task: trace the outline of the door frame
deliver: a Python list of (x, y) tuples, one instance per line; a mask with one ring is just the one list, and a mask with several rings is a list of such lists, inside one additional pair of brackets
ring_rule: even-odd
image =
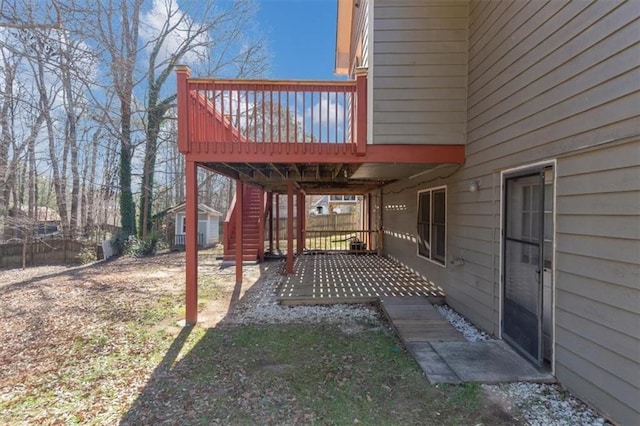
[(557, 269), (556, 264), (557, 242), (557, 222), (556, 218), (557, 206), (557, 180), (558, 172), (556, 159), (540, 161), (502, 170), (500, 172), (500, 179), (499, 228), (500, 232), (499, 257), (499, 284), (498, 288), (499, 300), (498, 337), (502, 340), (504, 307), (504, 237), (505, 205), (506, 179), (515, 175), (536, 171), (547, 167), (551, 167), (553, 171), (553, 179), (552, 183), (553, 193), (553, 198), (552, 202), (553, 206), (552, 219), (553, 226), (552, 257), (552, 281), (551, 322), (551, 374), (555, 376), (556, 364), (556, 334), (555, 330), (556, 316), (556, 297)]

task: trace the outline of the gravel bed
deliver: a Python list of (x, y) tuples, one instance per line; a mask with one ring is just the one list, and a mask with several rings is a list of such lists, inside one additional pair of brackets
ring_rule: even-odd
[(488, 334), (472, 325), (472, 324), (450, 307), (446, 305), (440, 305), (436, 307), (440, 313), (442, 315), (450, 322), (455, 329), (462, 333), (468, 341), (475, 342), (488, 340), (492, 338)]
[(544, 384), (519, 382), (510, 384), (490, 385), (482, 385), (483, 389), (491, 398), (499, 400), (508, 409), (515, 407), (522, 415), (527, 425), (534, 426), (572, 426), (576, 425), (587, 426), (598, 426), (610, 424), (607, 420), (600, 416), (588, 406), (570, 394), (560, 386), (555, 384)]
[(302, 306), (287, 306), (279, 305), (277, 301), (277, 289), (280, 282), (284, 277), (275, 273), (270, 276), (264, 277), (245, 293), (244, 297), (236, 304), (226, 321), (227, 324), (278, 324), (282, 323), (313, 324), (323, 323), (330, 324), (340, 324), (346, 326), (346, 330), (359, 325), (379, 325), (378, 312), (374, 307), (360, 304), (349, 304)]
[[(489, 397), (501, 403), (507, 411), (511, 411), (515, 407), (524, 418), (525, 424), (532, 426), (572, 426), (576, 425), (587, 426), (597, 426), (609, 424), (606, 420), (581, 401), (574, 397), (560, 386), (556, 384), (546, 384), (518, 382), (509, 384), (491, 385), (481, 385)], [(438, 311), (469, 341), (475, 342), (493, 339), (488, 334), (472, 325), (469, 321), (447, 305), (437, 306)]]

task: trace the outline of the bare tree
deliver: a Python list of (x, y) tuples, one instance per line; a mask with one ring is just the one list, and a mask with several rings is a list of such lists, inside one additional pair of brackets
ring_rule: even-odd
[(32, 193), (35, 182), (33, 178), (35, 161), (35, 143), (44, 120), (44, 116), (33, 101), (28, 84), (24, 82), (24, 56), (18, 55), (12, 51), (20, 44), (18, 39), (9, 34), (0, 48), (2, 59), (0, 66), (1, 83), (0, 90), (0, 161), (0, 236), (5, 235), (5, 223), (9, 215), (9, 207), (12, 199), (14, 209), (20, 209), (24, 200), (24, 192), (29, 192), (29, 210), (33, 211), (35, 198)]
[(31, 7), (32, 3), (21, 0), (2, 0), (0, 3), (0, 28), (19, 30), (42, 30), (60, 28), (59, 14), (57, 8), (57, 1), (48, 1), (38, 2), (39, 9), (42, 13), (38, 16), (34, 16), (34, 8)]
[(127, 235), (135, 234), (135, 212), (132, 187), (132, 163), (133, 155), (132, 126), (133, 117), (132, 100), (134, 96), (136, 63), (138, 58), (139, 46), (140, 14), (143, 0), (104, 0), (99, 2), (85, 4), (83, 8), (76, 5), (74, 10), (84, 17), (85, 21), (91, 23), (97, 32), (93, 35), (104, 50), (109, 69), (110, 87), (115, 93), (119, 102), (119, 111), (116, 118), (111, 117), (113, 111), (105, 110), (119, 141), (119, 195), (120, 219), (123, 232)]
[(174, 74), (175, 66), (186, 61), (200, 67), (211, 75), (226, 73), (234, 77), (248, 77), (264, 72), (266, 68), (266, 57), (261, 40), (253, 41), (245, 34), (246, 24), (255, 11), (252, 1), (242, 0), (233, 2), (225, 9), (213, 2), (193, 2), (185, 9), (179, 9), (173, 0), (164, 0), (161, 7), (155, 14), (164, 17), (163, 22), (149, 31), (152, 36), (148, 43), (148, 66), (146, 76), (147, 89), (145, 150), (141, 196), (140, 230), (143, 238), (151, 227), (151, 219), (153, 200), (154, 177), (161, 127), (175, 103), (176, 94), (172, 87), (169, 91), (165, 86)]

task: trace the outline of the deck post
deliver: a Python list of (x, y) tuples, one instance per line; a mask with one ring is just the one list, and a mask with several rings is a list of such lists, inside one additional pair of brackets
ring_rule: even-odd
[(236, 203), (235, 207), (236, 209), (236, 247), (235, 258), (236, 266), (235, 270), (236, 274), (236, 284), (242, 283), (243, 265), (243, 216), (244, 202), (243, 198), (244, 194), (243, 187), (244, 185), (242, 181), (238, 180), (236, 184)]
[(301, 253), (305, 248), (306, 250), (306, 221), (307, 217), (306, 210), (306, 195), (303, 191), (301, 195), (302, 200), (301, 215), (301, 219), (302, 241), (303, 241)]
[(367, 137), (367, 75), (368, 69), (364, 67), (356, 68), (356, 100), (356, 130), (355, 134), (356, 152), (359, 155), (364, 155), (366, 151)]
[(302, 190), (297, 191), (296, 214), (297, 241), (296, 248), (296, 254), (300, 255), (303, 251), (304, 245), (303, 226), (304, 218), (304, 195)]
[(269, 252), (273, 254), (273, 234), (274, 236), (273, 229), (274, 222), (273, 213), (273, 192), (268, 192), (267, 195), (267, 204), (269, 212), (269, 248)]
[(286, 269), (288, 274), (293, 274), (293, 235), (294, 231), (293, 222), (294, 210), (293, 212), (294, 194), (294, 188), (293, 184), (290, 180), (287, 184), (287, 250)]
[(376, 238), (371, 234), (372, 228), (372, 219), (371, 215), (372, 211), (372, 201), (371, 203), (372, 197), (370, 191), (366, 196), (366, 226), (367, 234), (368, 240), (367, 245), (370, 250), (374, 249), (372, 245)]
[(360, 228), (363, 232), (362, 235), (361, 240), (365, 243), (366, 247), (370, 248), (367, 230), (366, 226), (367, 202), (367, 196), (363, 194), (362, 198), (362, 202), (360, 208)]
[(280, 252), (280, 204), (279, 206), (280, 194), (276, 192), (275, 197), (275, 228), (276, 250)]
[(188, 90), (188, 80), (191, 76), (189, 67), (184, 65), (178, 65), (176, 68), (177, 92), (177, 110), (180, 112), (177, 114), (178, 126), (178, 134), (177, 141), (179, 150), (182, 154), (189, 152), (189, 113)]
[(377, 201), (378, 205), (378, 214), (376, 219), (378, 226), (378, 245), (377, 252), (379, 256), (382, 256), (383, 252), (384, 225), (383, 220), (383, 212), (384, 206), (383, 193), (382, 189), (378, 189), (378, 197)]
[(197, 237), (198, 211), (197, 166), (195, 162), (191, 161), (186, 161), (186, 204), (185, 208), (186, 222), (185, 248), (186, 264), (186, 311), (185, 320), (188, 325), (195, 325), (197, 322), (198, 311), (197, 310), (198, 286), (197, 282), (198, 278)]
[(264, 261), (264, 236), (265, 226), (266, 206), (265, 202), (266, 198), (264, 189), (260, 189), (260, 204), (259, 227), (258, 231), (259, 235), (258, 257), (259, 261)]

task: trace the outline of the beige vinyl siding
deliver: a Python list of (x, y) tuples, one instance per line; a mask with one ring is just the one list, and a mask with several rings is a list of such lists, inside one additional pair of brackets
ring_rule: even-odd
[[(558, 160), (557, 221), (557, 322), (557, 375), (561, 381), (587, 399), (604, 407), (607, 412), (623, 423), (636, 424), (640, 418), (638, 403), (640, 399), (640, 139), (615, 146), (605, 146)], [(587, 386), (581, 381), (585, 379), (598, 384)]]
[[(640, 9), (635, 1), (575, 2), (531, 2), (484, 1), (470, 5), (469, 76), (466, 163), (461, 178), (482, 180), (481, 186), (490, 186), (499, 191), (492, 176), (501, 170), (556, 158), (556, 229), (555, 372), (561, 383), (620, 422), (636, 424), (640, 418), (637, 406), (640, 395), (640, 143), (640, 43), (638, 31)], [(461, 304), (473, 306), (469, 317), (485, 317), (491, 313), (472, 312), (485, 307), (465, 299)], [(484, 226), (495, 232), (501, 225), (485, 215)], [(477, 204), (478, 211), (486, 213), (486, 197)], [(606, 337), (593, 332), (606, 329)], [(499, 214), (499, 206), (494, 204), (494, 213)], [(460, 248), (469, 243), (461, 239)]]
[(374, 5), (374, 63), (372, 80), (373, 88), (373, 144), (463, 144), (465, 139), (467, 55), (467, 1), (455, 1), (375, 0)]
[[(541, 162), (555, 164), (556, 186), (555, 237), (555, 375), (564, 386), (622, 424), (640, 424), (640, 269), (640, 31), (640, 8), (637, 1), (481, 1), (469, 2), (468, 96), (458, 87), (428, 87), (413, 99), (409, 88), (376, 87), (374, 112), (414, 114), (417, 108), (435, 108), (434, 90), (442, 90), (451, 97), (442, 98), (440, 114), (466, 107), (466, 162), (455, 174), (427, 175), (383, 187), (383, 225), (385, 229), (385, 252), (445, 289), (448, 303), (480, 327), (496, 335), (500, 331), (501, 219), (501, 172)], [(415, 243), (417, 190), (447, 184), (448, 262), (445, 269), (418, 258)], [(378, 45), (376, 37), (376, 68), (382, 64), (393, 65), (397, 56), (399, 66), (410, 68), (414, 56), (420, 65), (438, 65), (437, 58), (463, 61), (460, 51), (414, 54), (420, 48)], [(467, 187), (472, 180), (480, 181), (479, 190), (471, 194)], [(377, 115), (379, 126), (394, 122)], [(411, 135), (399, 135), (396, 140), (410, 140)], [(421, 141), (429, 143), (427, 130)], [(401, 76), (396, 85), (407, 85)]]

